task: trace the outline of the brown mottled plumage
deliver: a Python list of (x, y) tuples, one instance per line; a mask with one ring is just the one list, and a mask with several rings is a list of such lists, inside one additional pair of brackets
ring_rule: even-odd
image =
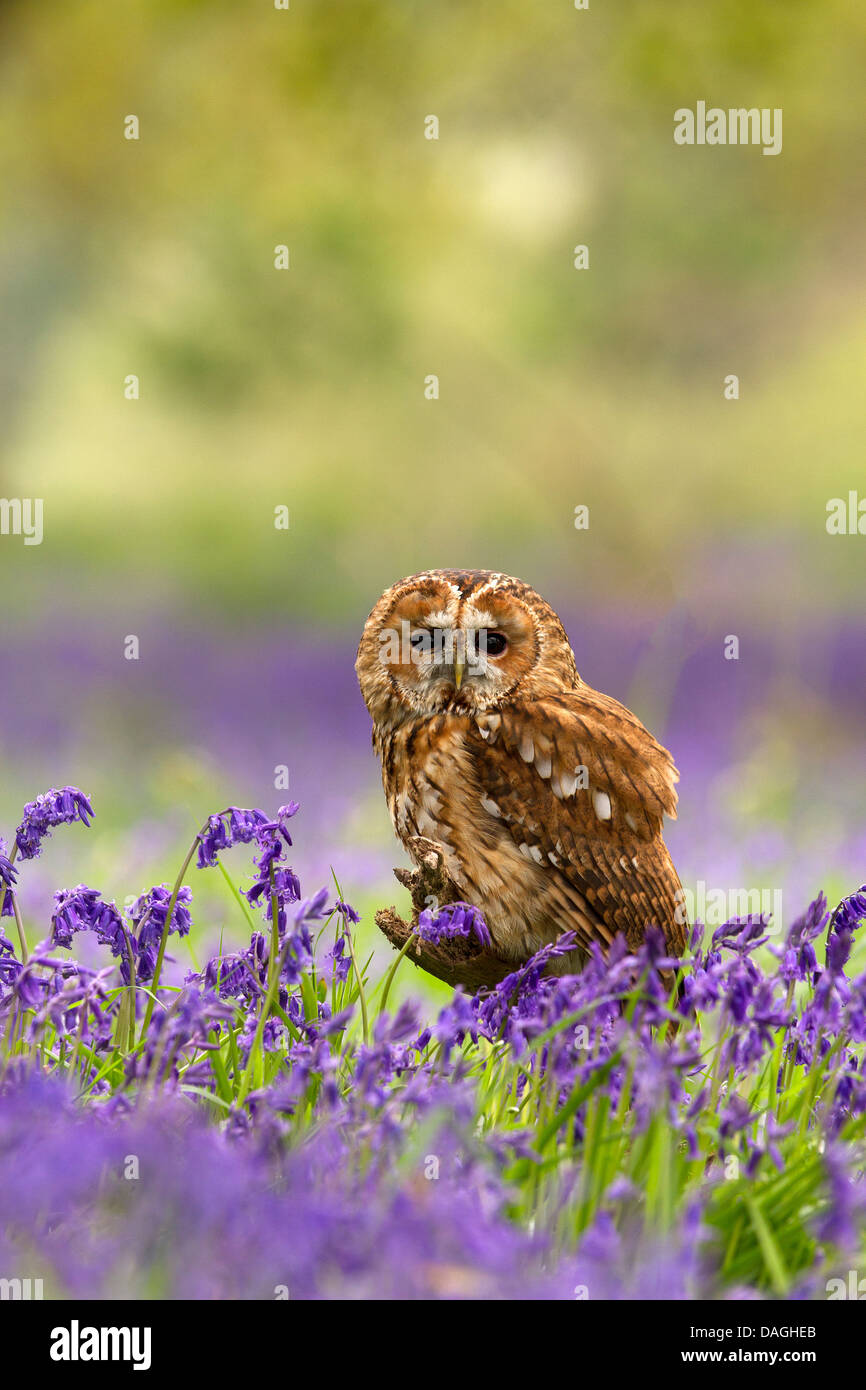
[[(650, 922), (663, 927), (671, 952), (681, 954), (686, 943), (680, 884), (662, 838), (663, 815), (676, 816), (676, 769), (670, 755), (625, 707), (581, 681), (566, 634), (552, 608), (524, 582), (488, 571), (431, 571), (402, 580), (386, 591), (366, 621), (356, 664), (361, 690), (373, 721), (373, 741), (382, 763), (384, 787), (396, 832), (413, 857), (416, 837), (423, 836), (443, 846), (446, 871), (464, 900), (477, 906), (486, 918), (498, 956), (518, 963), (565, 930), (575, 930), (582, 951), (596, 940), (606, 948), (620, 931), (634, 947)], [(486, 639), (486, 657), (476, 653)]]

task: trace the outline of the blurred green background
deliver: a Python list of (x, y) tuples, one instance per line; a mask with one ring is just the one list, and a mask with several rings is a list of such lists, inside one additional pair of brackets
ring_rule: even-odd
[[(559, 3), (306, 0), (157, 0), (36, 6), (7, 0), (0, 10), (0, 400), (3, 418), (0, 496), (44, 498), (45, 539), (39, 548), (0, 536), (3, 606), (0, 824), (9, 836), (22, 802), (50, 783), (76, 781), (101, 799), (101, 850), (71, 831), (68, 871), (122, 897), (127, 872), (168, 875), (188, 826), (227, 800), (274, 803), (273, 765), (299, 763), (311, 873), (340, 856), (379, 902), (395, 855), (351, 669), (358, 632), (379, 592), (400, 575), (434, 565), (503, 569), (532, 581), (567, 618), (583, 676), (633, 705), (671, 745), (683, 768), (680, 865), (710, 881), (846, 887), (863, 858), (864, 537), (827, 535), (826, 501), (865, 485), (866, 296), (863, 88), (866, 12), (855, 0), (593, 3), (587, 12)], [(674, 145), (673, 111), (696, 103), (784, 109), (784, 152)], [(68, 867), (58, 838), (32, 877), (37, 901)], [(142, 662), (123, 662), (123, 636), (141, 635)], [(723, 639), (742, 634), (741, 662), (723, 662)], [(574, 270), (574, 245), (589, 246), (590, 269)], [(724, 399), (727, 374), (740, 376), (740, 400)], [(273, 527), (278, 504), (290, 508), (289, 531)], [(573, 527), (578, 504), (590, 507), (589, 530)], [(140, 377), (140, 399), (124, 398), (127, 375)], [(123, 138), (128, 115), (139, 117), (140, 140)], [(274, 269), (275, 247), (286, 244), (291, 268)], [(424, 139), (427, 116), (439, 117), (439, 140)], [(439, 377), (439, 399), (424, 398), (428, 375)]]

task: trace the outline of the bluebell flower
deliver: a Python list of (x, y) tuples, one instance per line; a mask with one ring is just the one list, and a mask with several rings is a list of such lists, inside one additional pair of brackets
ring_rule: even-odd
[(51, 829), (61, 824), (70, 824), (78, 820), (87, 827), (94, 813), (88, 798), (77, 788), (69, 786), (60, 789), (52, 789), (25, 805), (23, 819), (16, 832), (16, 841), (20, 858), (27, 859), (37, 857), (41, 852), (42, 841), (50, 834)]
[(80, 883), (76, 888), (55, 892), (54, 897), (56, 905), (51, 918), (51, 940), (54, 945), (71, 948), (73, 936), (78, 932), (90, 930), (95, 932), (100, 943), (108, 945), (115, 957), (120, 957), (125, 949), (126, 935), (122, 917), (114, 903), (105, 903), (98, 892)]
[[(173, 891), (165, 884), (153, 887), (137, 899), (130, 912), (137, 956), (136, 972), (143, 982), (152, 978)], [(169, 931), (182, 937), (188, 934), (192, 923), (189, 907), (192, 897), (191, 889), (185, 885), (180, 888), (173, 911)]]
[(822, 892), (810, 905), (806, 912), (792, 922), (782, 949), (771, 947), (772, 952), (781, 958), (779, 974), (782, 979), (789, 983), (796, 981), (813, 982), (817, 968), (817, 959), (813, 943), (826, 927), (828, 921), (827, 900)]
[(351, 957), (347, 950), (345, 935), (339, 935), (335, 941), (333, 946), (329, 951), (325, 952), (321, 962), (321, 973), (328, 985), (345, 982), (351, 969)]
[(0, 916), (7, 916), (12, 917), (14, 913), (11, 894), (14, 890), (17, 879), (17, 870), (6, 854), (6, 842), (0, 837), (0, 904)]
[(866, 1216), (866, 1187), (862, 1180), (855, 1181), (851, 1171), (845, 1149), (837, 1143), (828, 1143), (822, 1155), (827, 1185), (827, 1201), (817, 1220), (816, 1226), (818, 1237), (844, 1250), (853, 1252), (860, 1247), (863, 1221)]
[(866, 918), (866, 885), (862, 885), (856, 892), (843, 899), (833, 914), (832, 923), (832, 932), (838, 932), (845, 930), (853, 933), (861, 922)]
[(248, 844), (257, 837), (261, 829), (270, 823), (266, 814), (257, 808), (247, 810), (232, 806), (219, 813), (209, 816), (206, 829), (199, 833), (197, 862), (199, 869), (216, 865), (219, 852), (236, 844)]
[(473, 933), (484, 946), (490, 947), (492, 943), (490, 934), (482, 915), (476, 907), (466, 903), (458, 902), (441, 907), (434, 915), (428, 908), (420, 913), (416, 930), (419, 936), (424, 940), (433, 944), (438, 944), (444, 940), (459, 938), (469, 938)]
[(0, 837), (0, 887), (4, 887), (14, 889), (17, 877), (17, 871), (6, 855), (6, 842)]

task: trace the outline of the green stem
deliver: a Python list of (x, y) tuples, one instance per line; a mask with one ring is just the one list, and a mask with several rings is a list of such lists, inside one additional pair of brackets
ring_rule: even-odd
[(272, 862), (269, 867), (269, 871), (271, 894), (271, 943), (268, 967), (268, 979), (269, 991), (278, 968), (280, 949), (279, 926), (279, 904), (276, 890), (274, 866)]
[(217, 858), (217, 866), (226, 882), (245, 917), (251, 933), (255, 932), (257, 928), (249, 911), (246, 903), (240, 892), (236, 886), (221, 859)]
[(128, 1037), (128, 1047), (130, 1051), (134, 1050), (136, 1039), (136, 979), (134, 954), (129, 934), (125, 932), (125, 936), (130, 974), (130, 980), (128, 988), (128, 994), (130, 1011)]
[(5, 1076), (11, 1057), (14, 1040), (15, 1029), (18, 1013), (18, 1003), (17, 999), (13, 998), (10, 1003), (9, 1012), (9, 1020), (4, 1039), (3, 1051), (5, 1059), (3, 1071), (0, 1075)]
[(355, 974), (357, 980), (362, 1019), (363, 1042), (367, 1045), (369, 1038), (369, 1028), (367, 1007), (362, 977), (358, 967), (351, 930), (347, 920), (345, 930), (346, 938)]
[(282, 948), (277, 959), (277, 965), (267, 991), (259, 1017), (253, 1041), (250, 1050), (246, 1067), (244, 1070), (238, 1094), (238, 1103), (242, 1105), (248, 1093), (252, 1067), (260, 1049), (264, 1027), (278, 993), (282, 963), (290, 943), (287, 941)]
[(397, 955), (385, 980), (382, 997), (379, 1012), (384, 1014), (391, 985), (400, 964), (418, 933), (413, 932), (409, 936)]
[[(783, 1101), (787, 1096), (793, 1073), (795, 1052), (790, 1035), (790, 1023), (785, 1030), (782, 1045), (782, 1060), (780, 1069), (783, 1076), (783, 1083), (779, 1093), (777, 1108), (777, 1118), (781, 1119)], [(791, 979), (789, 983), (786, 995), (785, 1010), (789, 1013), (793, 1003), (795, 992), (795, 980)]]
[[(185, 876), (199, 843), (199, 835), (196, 836), (188, 852), (175, 882), (169, 904), (157, 956), (148, 1004), (142, 1026), (141, 1036), (144, 1037), (150, 1024), (157, 998), (157, 993), (168, 936), (175, 907)], [(152, 910), (150, 907), (139, 925), (139, 934)]]
[(26, 963), (28, 959), (28, 951), (23, 922), (17, 900), (17, 895), (13, 892), (11, 895), (11, 900), (22, 953), (22, 963)]

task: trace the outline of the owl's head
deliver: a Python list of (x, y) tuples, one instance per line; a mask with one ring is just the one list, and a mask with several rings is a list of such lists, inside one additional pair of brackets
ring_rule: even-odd
[(573, 687), (578, 680), (573, 653), (557, 615), (535, 591), (520, 580), (487, 571), (433, 570), (398, 581), (383, 594), (368, 618), (359, 647), (356, 668), (363, 697), (376, 725), (395, 724), (412, 715), (428, 716), (451, 710), (469, 712), (491, 709), (513, 698), (532, 699)]

